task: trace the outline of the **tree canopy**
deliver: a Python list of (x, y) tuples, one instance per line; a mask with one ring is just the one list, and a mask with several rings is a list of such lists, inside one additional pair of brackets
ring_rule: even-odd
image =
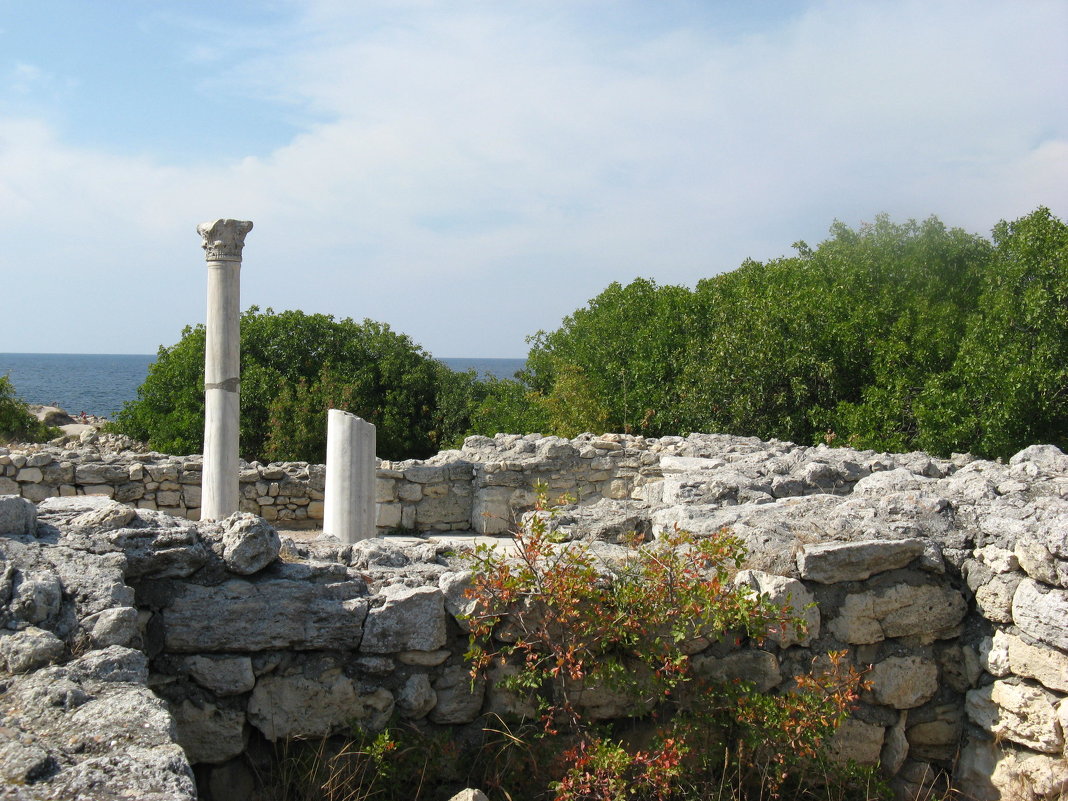
[[(613, 284), (563, 320), (557, 330), (531, 335), (526, 369), (514, 379), (479, 381), (472, 372), (455, 373), (383, 323), (251, 308), (242, 318), (241, 451), (248, 458), (322, 460), (325, 449), (327, 407), (347, 409), (376, 424), (381, 457), (416, 458), (459, 443), (465, 434), (623, 432), (655, 436), (703, 431), (890, 450), (969, 451), (985, 457), (1005, 457), (1030, 444), (1048, 442), (1068, 449), (1068, 227), (1042, 207), (1017, 221), (998, 223), (991, 240), (946, 226), (936, 218), (896, 223), (883, 215), (854, 229), (837, 221), (819, 246), (795, 243), (795, 255), (763, 262), (748, 260), (737, 269), (702, 280), (693, 290), (642, 279)], [(138, 396), (118, 417), (120, 429), (165, 451), (197, 452), (203, 436), (203, 327), (187, 328), (178, 344), (161, 350)]]
[[(405, 336), (392, 331), (388, 325), (369, 320), (357, 323), (348, 318), (338, 321), (329, 315), (251, 308), (241, 317), (241, 410), (240, 453), (247, 459), (304, 460), (322, 462), (325, 452), (327, 408), (345, 409), (376, 425), (379, 456), (394, 459), (425, 457), (466, 431), (466, 416), (448, 418), (439, 397), (445, 388), (475, 381), (447, 369)], [(205, 326), (187, 327), (176, 345), (161, 348), (135, 401), (127, 404), (115, 420), (120, 430), (166, 452), (197, 453), (203, 448)]]

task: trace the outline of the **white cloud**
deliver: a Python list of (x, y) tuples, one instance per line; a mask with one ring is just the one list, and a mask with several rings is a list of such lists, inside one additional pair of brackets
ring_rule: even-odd
[[(834, 217), (855, 224), (884, 210), (899, 216), (939, 216), (977, 232), (1045, 203), (1063, 216), (1068, 210), (1068, 115), (1062, 103), (1068, 66), (1058, 34), (1068, 15), (1060, 4), (813, 2), (802, 15), (733, 39), (676, 5), (642, 36), (639, 4), (605, 4), (603, 25), (592, 31), (568, 4), (305, 3), (287, 35), (258, 29), (239, 38), (255, 55), (217, 74), (215, 89), (257, 93), (318, 119), (282, 148), (235, 162), (165, 167), (151, 161), (79, 149), (36, 120), (0, 120), (0, 236), (34, 242), (16, 249), (18, 263), (74, 281), (88, 272), (122, 285), (134, 298), (123, 320), (100, 319), (86, 336), (107, 351), (132, 335), (141, 351), (175, 339), (179, 327), (203, 314), (194, 223), (215, 216), (246, 216), (257, 224), (246, 245), (245, 301), (386, 320), (441, 355), (519, 355), (524, 334), (550, 327), (612, 281), (642, 275), (689, 284), (743, 260), (785, 254), (795, 239), (820, 240)], [(34, 280), (14, 285), (25, 298), (44, 298)]]

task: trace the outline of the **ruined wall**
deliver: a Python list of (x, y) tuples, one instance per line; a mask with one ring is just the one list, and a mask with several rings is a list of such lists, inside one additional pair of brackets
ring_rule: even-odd
[[(741, 676), (767, 689), (784, 687), (820, 653), (844, 648), (854, 664), (871, 668), (872, 687), (835, 742), (838, 755), (884, 766), (902, 797), (921, 797), (937, 770), (952, 771), (957, 788), (972, 799), (1056, 799), (1068, 791), (1068, 458), (1050, 446), (1029, 447), (1006, 465), (960, 457), (950, 460), (698, 435), (606, 449), (589, 442), (516, 438), (471, 442), (462, 461), (453, 454), (395, 468), (389, 504), (449, 501), (455, 487), (470, 487), (472, 511), (480, 490), (508, 507), (539, 478), (558, 491), (578, 489), (588, 503), (563, 510), (557, 521), (561, 537), (586, 540), (608, 562), (623, 551), (615, 542), (630, 529), (656, 533), (678, 523), (699, 536), (729, 525), (747, 545), (751, 559), (738, 580), (806, 612), (811, 629), (801, 642), (772, 637), (760, 648), (713, 645), (694, 658), (699, 670), (719, 677)], [(0, 698), (1, 732), (30, 732), (36, 752), (0, 743), (0, 766), (44, 787), (61, 786), (88, 760), (103, 758), (85, 736), (76, 754), (68, 744), (79, 708), (122, 688), (129, 698), (118, 708), (145, 714), (151, 741), (123, 753), (155, 765), (161, 786), (187, 776), (168, 749), (164, 711), (205, 789), (229, 781), (243, 769), (246, 749), (258, 742), (343, 731), (354, 721), (374, 729), (393, 716), (434, 726), (466, 725), (488, 710), (507, 710), (513, 701), (490, 686), (470, 684), (463, 661), (464, 566), (447, 540), (384, 537), (349, 546), (328, 540), (305, 543), (282, 540), (253, 516), (199, 524), (99, 498), (59, 496), (34, 506), (14, 498), (0, 499), (0, 667), (6, 667), (8, 692)], [(612, 717), (621, 711), (602, 691), (585, 700), (593, 716)], [(45, 692), (58, 681), (68, 689), (58, 705)], [(471, 480), (452, 475), (463, 462)], [(101, 727), (123, 715), (98, 715)]]

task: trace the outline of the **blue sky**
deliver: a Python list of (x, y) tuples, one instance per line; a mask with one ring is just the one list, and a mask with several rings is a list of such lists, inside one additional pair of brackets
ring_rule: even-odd
[(252, 219), (242, 276), (242, 303), (382, 320), (440, 357), (523, 356), (526, 334), (550, 328), (609, 284), (642, 276), (685, 286), (754, 258), (784, 256), (794, 241), (820, 242), (835, 218), (855, 226), (884, 211), (897, 220), (932, 215), (978, 234), (1044, 204), (1065, 219), (1068, 209), (1068, 5), (1062, 2), (735, 2), (568, 0), (372, 0), (288, 0), (209, 3), (198, 0), (0, 0), (0, 297), (8, 317), (0, 343), (4, 352), (152, 352), (204, 317), (205, 272), (195, 224), (222, 216)]

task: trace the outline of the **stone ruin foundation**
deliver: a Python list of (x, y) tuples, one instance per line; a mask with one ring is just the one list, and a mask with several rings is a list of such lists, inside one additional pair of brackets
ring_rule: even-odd
[[(1031, 446), (1004, 464), (958, 456), (946, 461), (920, 453), (885, 454), (716, 435), (659, 438), (584, 435), (573, 440), (533, 436), (477, 438), (424, 462), (379, 463), (376, 482), (378, 530), (404, 532), (348, 544), (326, 535), (309, 541), (281, 537), (270, 521), (314, 521), (321, 511), (322, 467), (297, 463), (241, 466), (242, 512), (218, 522), (197, 522), (200, 459), (75, 446), (0, 451), (0, 799), (131, 797), (151, 800), (239, 797), (254, 751), (287, 738), (331, 735), (357, 724), (374, 731), (393, 718), (448, 730), (478, 726), (481, 713), (509, 709), (509, 697), (490, 684), (471, 685), (463, 658), (466, 571), (456, 552), (467, 538), (504, 533), (508, 519), (530, 505), (536, 482), (578, 498), (557, 519), (561, 537), (586, 540), (607, 561), (619, 555), (621, 538), (633, 530), (653, 537), (677, 524), (701, 536), (729, 526), (751, 554), (738, 580), (807, 612), (811, 628), (802, 641), (771, 638), (760, 648), (715, 649), (694, 658), (701, 670), (722, 677), (742, 676), (772, 690), (821, 652), (845, 648), (853, 664), (871, 667), (872, 686), (831, 746), (838, 758), (880, 765), (901, 798), (921, 798), (939, 774), (948, 774), (964, 799), (1062, 799), (1068, 791), (1068, 457), (1052, 446)], [(622, 712), (600, 693), (586, 713), (609, 720)]]

